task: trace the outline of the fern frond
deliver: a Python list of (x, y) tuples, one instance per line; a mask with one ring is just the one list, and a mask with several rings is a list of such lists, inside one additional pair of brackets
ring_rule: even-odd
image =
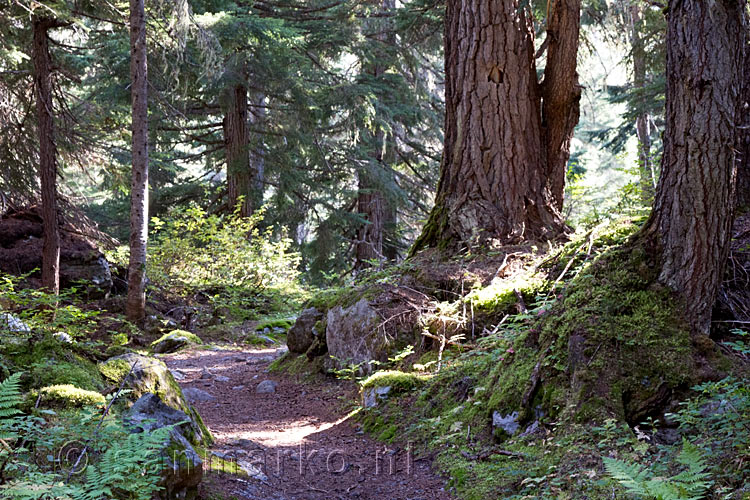
[(610, 476), (611, 476), (626, 488), (629, 493), (637, 495), (646, 496), (649, 494), (645, 486), (651, 475), (648, 470), (636, 464), (609, 458), (603, 458), (604, 465)]

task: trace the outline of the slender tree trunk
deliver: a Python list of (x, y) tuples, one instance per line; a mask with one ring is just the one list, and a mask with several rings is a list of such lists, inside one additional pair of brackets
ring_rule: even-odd
[[(382, 188), (382, 183), (387, 174), (385, 170), (390, 168), (385, 162), (385, 151), (387, 147), (387, 136), (383, 131), (379, 131), (370, 138), (372, 142), (369, 165), (358, 172), (358, 192), (357, 209), (366, 221), (358, 230), (355, 251), (355, 260), (354, 269), (359, 270), (370, 267), (372, 261), (382, 262), (386, 260), (384, 251), (385, 228), (388, 204)], [(363, 71), (376, 80), (384, 75), (387, 68), (385, 64), (386, 55), (378, 56), (376, 51), (375, 61), (369, 61), (363, 64)], [(375, 33), (374, 38), (376, 44), (386, 44), (394, 40), (387, 22), (378, 20), (370, 24)], [(380, 0), (380, 7), (383, 12), (388, 12), (395, 8), (395, 0)]]
[(146, 23), (144, 0), (130, 0), (130, 34), (131, 56), (130, 68), (131, 78), (132, 122), (132, 170), (130, 232), (130, 255), (128, 277), (128, 292), (126, 308), (126, 314), (129, 320), (141, 324), (145, 316), (145, 292), (148, 225), (148, 125), (147, 72)]
[(33, 18), (33, 55), (36, 96), (36, 105), (38, 121), (40, 175), (41, 183), (43, 228), (42, 283), (47, 290), (56, 295), (59, 291), (59, 275), (60, 241), (57, 208), (57, 195), (56, 184), (58, 171), (51, 83), (51, 61), (48, 40), (48, 29), (59, 25), (55, 20), (48, 18)]
[[(263, 135), (257, 131), (255, 134), (254, 146), (252, 150), (251, 163), (251, 173), (254, 175), (252, 193), (254, 207), (259, 207), (263, 204), (263, 200), (265, 187), (265, 150), (263, 142)], [(255, 95), (254, 104), (254, 108), (250, 114), (251, 118), (251, 123), (257, 128), (263, 128), (266, 117), (266, 105), (267, 99), (265, 95), (259, 93)]]
[(39, 148), (39, 168), (41, 183), (43, 231), (42, 284), (50, 293), (59, 294), (59, 277), (60, 243), (57, 208), (57, 195), (56, 184), (58, 171), (51, 82), (51, 60), (48, 41), (48, 30), (59, 25), (55, 19), (34, 17), (33, 22), (33, 50), (34, 80), (36, 92), (36, 105), (38, 124)]
[(671, 0), (668, 10), (666, 118), (663, 161), (652, 214), (640, 236), (658, 257), (659, 281), (676, 291), (683, 302), (694, 335), (709, 334), (712, 307), (721, 281), (728, 252), (735, 201), (735, 129), (739, 117), (743, 70), (743, 41), (745, 34), (745, 0), (718, 0), (711, 2)]
[(446, 92), (445, 145), (435, 206), (428, 222), (411, 252), (430, 246), (444, 247), (479, 241), (493, 240), (502, 243), (515, 243), (523, 240), (554, 237), (565, 230), (559, 210), (572, 130), (578, 118), (578, 103), (580, 92), (575, 71), (580, 3), (576, 0), (557, 0), (550, 14), (548, 64), (542, 86), (537, 80), (532, 23), (527, 9), (517, 0), (491, 1), (469, 0), (464, 2), (447, 2), (445, 37)]
[(641, 37), (642, 23), (642, 6), (638, 0), (633, 0), (630, 9), (632, 26), (631, 41), (631, 46), (633, 65), (633, 86), (641, 92), (639, 103), (640, 111), (636, 118), (636, 132), (638, 140), (638, 155), (641, 195), (642, 201), (649, 206), (653, 201), (655, 182), (655, 174), (651, 159), (651, 136), (649, 115), (645, 108), (646, 102), (643, 94), (646, 84), (646, 56), (644, 43)]
[(746, 41), (745, 45), (743, 94), (742, 99), (739, 133), (738, 152), (737, 195), (737, 209), (745, 214), (750, 208), (750, 45)]
[(248, 95), (247, 88), (242, 82), (228, 89), (226, 93), (226, 111), (223, 123), (224, 137), (226, 152), (226, 160), (228, 191), (229, 204), (231, 209), (235, 209), (242, 198), (239, 208), (239, 212), (242, 217), (249, 217), (255, 209), (254, 205), (253, 186), (255, 179), (250, 164), (248, 118)]

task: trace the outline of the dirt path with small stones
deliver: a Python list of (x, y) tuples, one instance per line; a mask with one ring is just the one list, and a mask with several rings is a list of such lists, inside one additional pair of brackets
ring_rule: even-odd
[[(211, 472), (205, 474), (202, 489), (203, 498), (232, 498), (254, 500), (323, 500), (346, 499), (438, 500), (449, 499), (444, 480), (432, 471), (430, 461), (413, 454), (405, 443), (386, 445), (369, 438), (346, 415), (347, 407), (351, 408), (355, 395), (350, 384), (332, 379), (305, 381), (294, 375), (268, 372), (268, 364), (282, 353), (281, 348), (236, 350), (194, 350), (166, 356), (164, 360), (200, 413), (217, 441), (212, 447)], [(241, 474), (220, 471), (239, 467)], [(213, 457), (224, 458), (214, 462)]]

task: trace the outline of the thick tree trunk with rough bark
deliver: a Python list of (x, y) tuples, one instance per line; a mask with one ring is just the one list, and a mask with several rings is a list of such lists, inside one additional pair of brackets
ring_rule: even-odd
[[(641, 197), (643, 202), (648, 206), (653, 202), (655, 178), (651, 157), (651, 140), (650, 121), (648, 113), (645, 109), (645, 97), (641, 96), (639, 102), (641, 109), (636, 118), (636, 133), (638, 140), (638, 155)], [(643, 93), (646, 83), (646, 55), (644, 43), (641, 35), (642, 25), (642, 4), (637, 0), (633, 0), (630, 9), (632, 26), (631, 41), (631, 49), (633, 65), (633, 86)]]
[(737, 195), (737, 208), (744, 213), (750, 211), (750, 45), (746, 41), (745, 45), (743, 94), (742, 98), (741, 115), (739, 119), (740, 126), (738, 132), (739, 136), (738, 141), (738, 152)]
[(532, 22), (528, 11), (516, 0), (447, 2), (445, 32), (446, 90), (445, 146), (435, 207), (423, 232), (412, 251), (431, 246), (442, 247), (479, 241), (493, 240), (503, 243), (515, 243), (524, 240), (552, 238), (565, 230), (559, 210), (572, 131), (578, 119), (578, 104), (580, 93), (575, 70), (577, 53), (580, 4), (579, 0), (557, 0), (550, 13), (547, 69), (543, 84), (537, 81)]
[(128, 293), (126, 307), (126, 314), (129, 320), (141, 324), (145, 316), (145, 294), (148, 224), (148, 114), (147, 81), (146, 20), (145, 14), (144, 0), (130, 0), (130, 37), (131, 59), (130, 63), (132, 114), (132, 173), (130, 227), (130, 255), (128, 273)]
[(663, 161), (652, 214), (640, 236), (648, 248), (657, 255), (660, 282), (677, 292), (683, 301), (688, 320), (694, 335), (709, 334), (711, 313), (722, 277), (729, 246), (735, 201), (735, 155), (736, 125), (739, 119), (743, 73), (743, 41), (745, 34), (745, 0), (720, 0), (705, 2), (672, 0), (668, 9), (666, 118)]
[(248, 93), (247, 88), (243, 83), (239, 83), (226, 90), (226, 110), (223, 122), (227, 175), (228, 198), (231, 211), (235, 209), (242, 199), (239, 209), (239, 214), (243, 217), (249, 217), (254, 212), (254, 184), (256, 180), (250, 164), (248, 117)]
[(39, 144), (39, 168), (41, 183), (43, 231), (42, 284), (49, 292), (56, 294), (59, 292), (59, 276), (60, 242), (57, 208), (57, 193), (56, 184), (58, 171), (51, 82), (51, 60), (48, 39), (48, 30), (61, 25), (56, 20), (49, 18), (35, 18), (33, 20), (33, 57)]

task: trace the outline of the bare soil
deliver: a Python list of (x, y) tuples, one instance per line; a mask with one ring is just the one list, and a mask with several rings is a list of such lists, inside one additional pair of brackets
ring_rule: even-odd
[[(430, 459), (413, 453), (408, 443), (385, 444), (369, 437), (347, 416), (356, 406), (356, 390), (353, 384), (327, 377), (301, 377), (293, 374), (268, 372), (268, 364), (281, 353), (278, 348), (234, 350), (195, 350), (166, 356), (165, 360), (172, 371), (176, 373), (183, 388), (196, 388), (208, 392), (214, 399), (194, 403), (217, 441), (210, 451), (223, 457), (223, 461), (207, 459), (203, 470), (214, 469), (206, 472), (201, 493), (203, 498), (221, 498), (287, 500), (374, 499), (413, 500), (438, 500), (451, 498), (445, 489), (445, 480), (432, 471)], [(257, 393), (257, 387), (263, 380), (277, 383), (274, 393)], [(237, 466), (250, 472), (231, 473), (230, 469)]]

